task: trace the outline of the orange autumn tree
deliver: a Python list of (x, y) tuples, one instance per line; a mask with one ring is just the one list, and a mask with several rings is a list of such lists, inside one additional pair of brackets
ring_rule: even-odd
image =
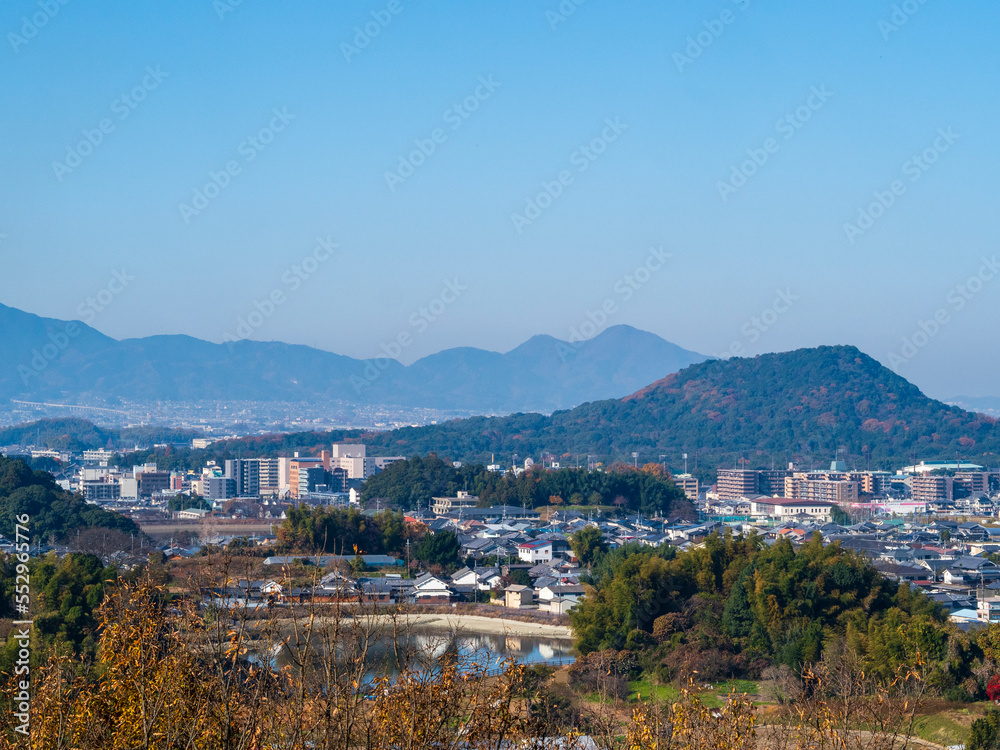
[(98, 662), (91, 671), (84, 665), (52, 661), (38, 674), (36, 695), (32, 707), (32, 731), (34, 746), (57, 750), (64, 748), (106, 748), (110, 750), (170, 750), (174, 748), (243, 750), (260, 747), (254, 740), (257, 732), (250, 728), (262, 718), (245, 699), (255, 693), (249, 684), (258, 677), (251, 673), (245, 676), (237, 710), (222, 711), (215, 683), (204, 662), (185, 642), (184, 632), (165, 610), (160, 589), (149, 578), (134, 585), (122, 585), (115, 589), (102, 606), (99, 615), (101, 633)]

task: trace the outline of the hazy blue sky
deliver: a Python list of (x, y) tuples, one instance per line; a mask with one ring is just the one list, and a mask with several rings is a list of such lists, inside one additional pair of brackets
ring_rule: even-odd
[[(1000, 279), (989, 263), (998, 249), (998, 4), (991, 0), (811, 3), (714, 0), (691, 2), (391, 2), (326, 3), (189, 0), (156, 3), (11, 0), (0, 7), (0, 259), (0, 302), (51, 317), (83, 319), (115, 338), (177, 332), (219, 342), (228, 334), (308, 344), (357, 357), (373, 357), (402, 331), (413, 334), (403, 362), (455, 345), (507, 350), (538, 332), (566, 338), (610, 298), (615, 311), (603, 324), (628, 323), (705, 354), (776, 351), (821, 344), (854, 343), (936, 396), (1000, 394), (995, 326), (1000, 310)], [(280, 302), (269, 316), (250, 314), (273, 293)], [(111, 304), (87, 307), (111, 283)], [(340, 244), (331, 254), (316, 239)]]

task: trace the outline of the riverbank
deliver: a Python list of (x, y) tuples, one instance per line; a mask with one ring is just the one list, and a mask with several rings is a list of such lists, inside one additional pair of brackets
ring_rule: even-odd
[(571, 628), (567, 626), (464, 614), (439, 614), (435, 613), (421, 614), (402, 614), (393, 616), (371, 615), (378, 624), (388, 624), (393, 619), (401, 625), (419, 629), (450, 631), (473, 634), (502, 635), (517, 637), (533, 637), (572, 640), (573, 636)]

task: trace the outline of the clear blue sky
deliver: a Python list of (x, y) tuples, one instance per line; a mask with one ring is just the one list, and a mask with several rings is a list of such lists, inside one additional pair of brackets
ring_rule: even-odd
[[(993, 330), (1000, 311), (1000, 276), (955, 292), (997, 248), (999, 5), (989, 1), (909, 0), (893, 20), (893, 2), (607, 2), (557, 3), (385, 2), (321, 3), (210, 0), (152, 3), (14, 0), (0, 8), (0, 169), (0, 301), (42, 315), (72, 319), (123, 267), (134, 279), (92, 318), (94, 327), (117, 338), (179, 332), (218, 342), (275, 289), (283, 301), (248, 330), (252, 338), (303, 343), (357, 357), (373, 357), (402, 331), (414, 335), (399, 357), (405, 362), (454, 345), (506, 350), (539, 332), (566, 338), (609, 298), (615, 310), (603, 324), (628, 323), (705, 354), (723, 354), (734, 342), (745, 354), (851, 342), (895, 368), (934, 396), (1000, 394), (993, 375), (1000, 363)], [(238, 172), (197, 214), (182, 208), (230, 161)], [(879, 191), (891, 205), (860, 234), (845, 228)], [(340, 243), (334, 254), (296, 277), (294, 267), (317, 250), (317, 236)], [(544, 189), (560, 194), (528, 223), (511, 217)], [(386, 179), (418, 145), (435, 150), (402, 179)], [(660, 246), (671, 258), (637, 282), (625, 279)], [(752, 155), (764, 162), (735, 190), (719, 186)], [(442, 313), (424, 327), (421, 311), (457, 279), (460, 291), (427, 308)], [(943, 322), (925, 338), (919, 324), (944, 311)], [(379, 33), (353, 51), (357, 26)], [(919, 346), (907, 351), (901, 341), (916, 334)]]

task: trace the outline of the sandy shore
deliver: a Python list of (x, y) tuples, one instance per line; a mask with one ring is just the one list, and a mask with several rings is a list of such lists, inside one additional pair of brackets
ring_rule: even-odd
[[(572, 639), (572, 632), (569, 627), (544, 623), (527, 622), (471, 615), (425, 614), (399, 615), (399, 620), (412, 627), (436, 630), (452, 630), (461, 632), (496, 635), (525, 636), (559, 639)], [(380, 616), (376, 619), (388, 622), (389, 618)]]

